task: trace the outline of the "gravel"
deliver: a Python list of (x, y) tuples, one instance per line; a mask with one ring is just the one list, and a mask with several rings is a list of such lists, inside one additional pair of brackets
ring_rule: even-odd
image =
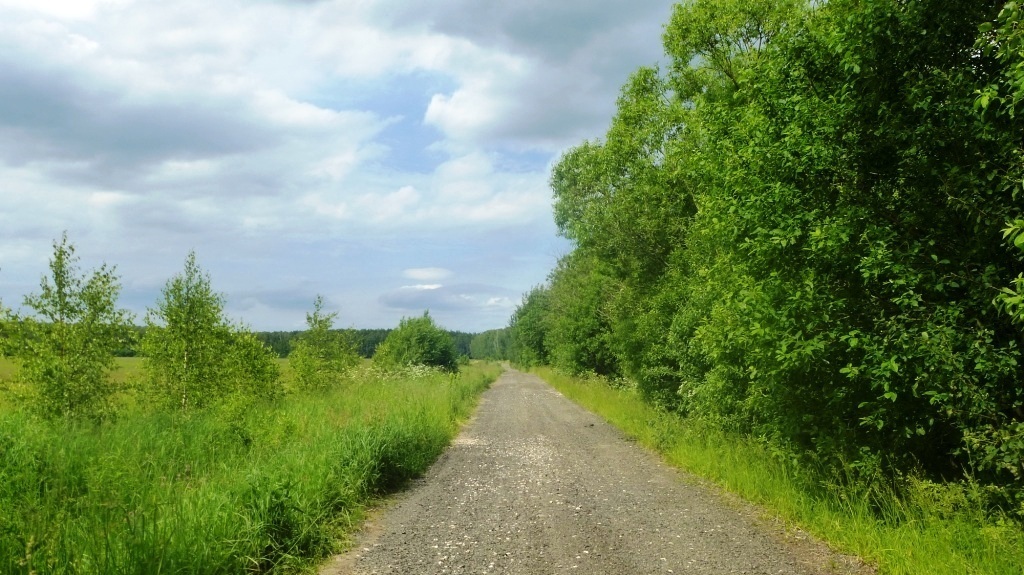
[(597, 416), (582, 409), (535, 376), (509, 370), (484, 395), (476, 415), (427, 474), (385, 507), (371, 520), (348, 553), (336, 557), (320, 571), (322, 575), (370, 574), (532, 574), (577, 573), (618, 575), (635, 574), (781, 574), (868, 573), (872, 570), (854, 558), (839, 555), (799, 531), (787, 530), (756, 509), (663, 464), (657, 456), (627, 441), (620, 432)]

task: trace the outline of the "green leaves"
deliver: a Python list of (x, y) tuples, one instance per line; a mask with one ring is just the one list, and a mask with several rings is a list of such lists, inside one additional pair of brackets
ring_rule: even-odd
[[(994, 305), (1001, 311), (1007, 314), (1017, 324), (1024, 322), (1024, 271), (1010, 282), (1010, 287), (1001, 287), (993, 300)], [(1017, 219), (1012, 222), (1008, 222), (1003, 230), (1003, 239), (1009, 241), (1015, 250), (1019, 252), (1024, 252), (1024, 220)], [(1018, 253), (1018, 258), (1024, 259), (1022, 255)]]
[(33, 315), (8, 315), (0, 312), (0, 321), (12, 331), (11, 353), (21, 366), (19, 376), (35, 390), (38, 409), (46, 416), (102, 420), (111, 414), (109, 402), (116, 389), (108, 376), (114, 365), (114, 354), (131, 336), (131, 314), (116, 307), (120, 288), (115, 270), (104, 265), (89, 274), (80, 273), (74, 246), (69, 242), (65, 233), (59, 242), (53, 242), (53, 256), (49, 263), (50, 274), (42, 278), (39, 293), (26, 296), (23, 304), (33, 311)]
[(524, 295), (521, 303), (514, 312), (510, 320), (509, 328), (511, 332), (511, 360), (517, 364), (526, 367), (547, 363), (550, 359), (548, 334), (549, 328), (548, 322), (552, 319), (550, 307), (550, 290), (545, 286), (535, 286), (531, 291)]
[(289, 356), (289, 361), (294, 370), (296, 384), (301, 389), (324, 391), (338, 385), (345, 373), (359, 363), (359, 357), (353, 344), (346, 335), (333, 329), (333, 323), (337, 316), (336, 312), (324, 313), (322, 296), (318, 295), (315, 300), (313, 312), (306, 315), (307, 330), (298, 337)]
[(402, 318), (397, 329), (393, 330), (378, 347), (374, 355), (374, 364), (388, 370), (420, 366), (434, 367), (450, 372), (458, 372), (458, 358), (451, 336), (435, 324), (427, 311), (419, 318)]
[(146, 330), (142, 342), (151, 389), (156, 397), (165, 407), (183, 412), (205, 407), (234, 394), (275, 398), (281, 392), (275, 355), (251, 334), (239, 327), (232, 326), (224, 315), (224, 297), (212, 289), (210, 277), (198, 265), (193, 251), (186, 258), (184, 271), (168, 280), (155, 307), (146, 314)]
[(676, 4), (664, 35), (665, 48), (673, 63), (673, 86), (681, 98), (698, 100), (716, 93), (719, 87), (725, 85), (734, 89), (739, 89), (746, 76), (745, 69), (751, 60), (757, 60), (761, 51), (766, 48), (783, 28), (797, 13), (803, 3), (793, 0), (690, 0)]
[(1003, 462), (1018, 455), (1020, 423), (1024, 418), (1019, 322), (1024, 315), (1024, 228), (1018, 201), (1024, 189), (1024, 127), (1019, 120), (1024, 94), (1024, 33), (1017, 4), (966, 0), (915, 2), (838, 0), (822, 3), (691, 0), (676, 5), (664, 36), (669, 66), (639, 69), (623, 88), (605, 140), (585, 143), (565, 154), (552, 173), (556, 223), (577, 249), (560, 261), (547, 286), (524, 301), (513, 321), (526, 334), (542, 333), (543, 345), (530, 345), (562, 369), (625, 374), (652, 401), (730, 429), (767, 437), (795, 453), (862, 469), (883, 465), (945, 476), (967, 474), (1024, 493), (1016, 475)]

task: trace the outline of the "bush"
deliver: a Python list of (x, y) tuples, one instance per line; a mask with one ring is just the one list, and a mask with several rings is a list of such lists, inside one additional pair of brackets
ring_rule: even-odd
[(403, 318), (398, 328), (390, 333), (386, 339), (378, 347), (374, 357), (374, 364), (386, 369), (392, 369), (420, 365), (435, 367), (451, 372), (458, 372), (457, 354), (450, 335), (435, 324), (429, 313), (425, 312), (420, 318)]
[(331, 329), (337, 313), (323, 313), (323, 300), (321, 296), (316, 297), (313, 313), (306, 316), (307, 330), (299, 335), (289, 356), (289, 360), (294, 370), (296, 383), (299, 388), (325, 390), (338, 383), (342, 376), (359, 362), (359, 357), (353, 344), (345, 334)]
[(116, 389), (108, 376), (114, 367), (114, 354), (132, 335), (130, 331), (131, 313), (117, 308), (116, 304), (120, 289), (114, 269), (104, 265), (87, 276), (79, 272), (74, 248), (64, 234), (59, 242), (53, 242), (54, 253), (49, 265), (51, 275), (42, 277), (40, 293), (26, 296), (23, 303), (35, 313), (30, 316), (11, 315), (0, 308), (0, 321), (13, 336), (10, 350), (20, 368), (19, 377), (32, 388), (39, 410), (48, 417), (102, 419), (110, 413), (109, 399)]
[(196, 262), (194, 252), (189, 252), (183, 273), (169, 279), (155, 308), (150, 310), (146, 317), (147, 328), (142, 343), (151, 389), (160, 402), (168, 407), (184, 411), (203, 407), (229, 395), (241, 393), (263, 397), (274, 397), (281, 392), (275, 355), (253, 335), (229, 323), (223, 312), (224, 298), (212, 290), (209, 276), (203, 272)]

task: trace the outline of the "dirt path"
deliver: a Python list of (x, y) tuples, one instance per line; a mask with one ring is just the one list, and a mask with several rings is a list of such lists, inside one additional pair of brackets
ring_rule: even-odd
[(856, 573), (869, 571), (855, 561), (830, 553), (825, 547), (762, 520), (749, 507), (733, 502), (661, 463), (656, 457), (624, 439), (620, 433), (597, 416), (583, 410), (534, 376), (509, 370), (485, 394), (475, 418), (424, 478), (380, 514), (350, 553), (337, 557), (320, 572), (325, 575), (368, 574), (535, 574), (574, 573), (620, 575), (667, 573), (705, 574)]

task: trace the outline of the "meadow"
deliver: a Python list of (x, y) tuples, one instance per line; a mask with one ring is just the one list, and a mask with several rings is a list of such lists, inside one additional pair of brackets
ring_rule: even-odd
[(684, 419), (646, 403), (633, 390), (613, 388), (605, 379), (569, 377), (550, 368), (535, 368), (535, 372), (569, 398), (604, 417), (642, 445), (661, 454), (667, 463), (710, 481), (764, 508), (769, 516), (812, 533), (840, 551), (858, 556), (877, 567), (879, 573), (906, 575), (961, 575), (965, 574), (1018, 575), (1024, 571), (1024, 536), (1017, 521), (990, 516), (976, 505), (972, 489), (984, 488), (967, 484), (938, 484), (906, 476), (898, 494), (879, 483), (868, 488), (849, 478), (836, 477), (802, 462), (785, 460), (767, 444)]
[(240, 397), (189, 414), (148, 409), (143, 392), (132, 382), (142, 380), (140, 359), (119, 359), (113, 378), (125, 383), (116, 419), (102, 424), (42, 419), (18, 406), (24, 390), (11, 383), (12, 364), (0, 361), (0, 542), (0, 574), (93, 573), (281, 573), (308, 570), (344, 544), (346, 535), (358, 526), (367, 505), (425, 471), (447, 445), (481, 393), (501, 373), (498, 365), (473, 363), (454, 375), (428, 369), (410, 369), (389, 376), (362, 366), (342, 384), (327, 392), (289, 393), (276, 402)]

